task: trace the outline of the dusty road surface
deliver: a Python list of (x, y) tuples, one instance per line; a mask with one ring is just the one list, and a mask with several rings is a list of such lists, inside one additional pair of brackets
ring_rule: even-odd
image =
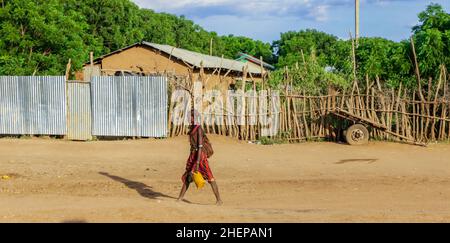
[(392, 143), (372, 142), (368, 146), (356, 147), (332, 143), (312, 143), (268, 146), (250, 144), (212, 135), (211, 139), (216, 152), (211, 161), (211, 166), (218, 182), (224, 203), (222, 207), (214, 206), (215, 200), (210, 186), (201, 190), (191, 187), (186, 198), (189, 202), (177, 203), (175, 199), (179, 192), (181, 184), (180, 176), (183, 172), (189, 148), (186, 137), (163, 140), (143, 140), (76, 142), (48, 139), (0, 139), (0, 176), (8, 174), (8, 179), (0, 179), (0, 222), (7, 222), (450, 222), (450, 144), (432, 145), (428, 148)]

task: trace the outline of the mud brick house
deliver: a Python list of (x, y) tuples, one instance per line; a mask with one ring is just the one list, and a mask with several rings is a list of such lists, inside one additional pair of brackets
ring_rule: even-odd
[(86, 63), (84, 67), (84, 80), (89, 81), (91, 76), (97, 76), (140, 75), (145, 76), (159, 74), (169, 74), (177, 76), (187, 76), (191, 74), (194, 80), (198, 80), (203, 66), (205, 78), (207, 80), (205, 88), (212, 89), (227, 90), (239, 80), (242, 80), (244, 67), (247, 69), (247, 77), (246, 82), (260, 82), (263, 74), (267, 73), (267, 69), (274, 68), (264, 62), (262, 66), (260, 60), (247, 55), (240, 54), (240, 58), (236, 60), (227, 59), (222, 57), (212, 56), (170, 46), (146, 42), (140, 42), (102, 56), (96, 59), (91, 63)]

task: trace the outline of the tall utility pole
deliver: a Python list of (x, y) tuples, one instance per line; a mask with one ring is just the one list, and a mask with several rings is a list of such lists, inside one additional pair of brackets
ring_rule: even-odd
[(355, 0), (355, 39), (357, 44), (358, 42), (358, 41), (360, 34), (360, 4), (359, 0)]

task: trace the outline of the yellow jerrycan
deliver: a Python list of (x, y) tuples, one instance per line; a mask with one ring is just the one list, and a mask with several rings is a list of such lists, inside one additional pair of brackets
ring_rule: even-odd
[(193, 179), (198, 189), (202, 189), (204, 186), (206, 182), (203, 177), (201, 173), (197, 171), (193, 173)]

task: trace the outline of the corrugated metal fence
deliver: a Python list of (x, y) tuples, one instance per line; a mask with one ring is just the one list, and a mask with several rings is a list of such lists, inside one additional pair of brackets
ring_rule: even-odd
[(147, 77), (131, 77), (94, 77), (91, 81), (91, 88), (93, 125), (92, 134), (96, 136), (123, 136), (146, 137), (167, 137), (167, 122), (168, 112), (167, 114), (168, 101), (167, 78), (159, 76)]
[(0, 134), (8, 134), (13, 135), (28, 134), (32, 135), (36, 134), (45, 135), (66, 135), (66, 110), (65, 87), (65, 76), (42, 77), (0, 76)]
[(89, 140), (93, 136), (167, 137), (168, 111), (168, 95), (167, 78), (158, 76), (150, 77), (94, 77), (91, 83), (72, 81), (68, 82), (66, 87), (65, 77), (0, 77), (0, 134), (23, 135), (66, 135), (69, 140)]

